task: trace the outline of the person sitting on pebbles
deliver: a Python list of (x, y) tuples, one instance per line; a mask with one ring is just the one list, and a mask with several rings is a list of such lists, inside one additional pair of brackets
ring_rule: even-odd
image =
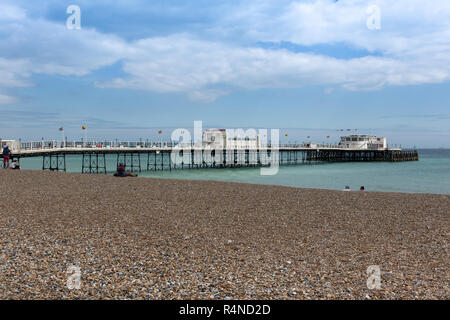
[(15, 160), (11, 163), (10, 168), (11, 169), (16, 170), (20, 170), (20, 165), (18, 161)]
[(133, 177), (137, 177), (137, 175), (135, 175), (128, 171), (125, 171), (125, 165), (122, 163), (121, 162), (117, 168), (117, 172), (114, 175), (114, 176), (119, 177), (126, 177), (128, 176)]

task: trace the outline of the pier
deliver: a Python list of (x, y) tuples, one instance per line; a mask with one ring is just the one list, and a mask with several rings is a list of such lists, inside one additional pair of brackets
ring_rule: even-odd
[[(25, 158), (42, 157), (42, 170), (67, 171), (66, 157), (72, 155), (80, 155), (82, 173), (104, 174), (115, 171), (117, 167), (107, 168), (106, 155), (113, 155), (116, 159), (116, 165), (123, 163), (127, 171), (136, 172), (166, 170), (182, 170), (208, 168), (262, 167), (267, 165), (267, 157), (281, 165), (295, 165), (334, 162), (382, 162), (419, 161), (419, 156), (417, 150), (404, 150), (397, 148), (386, 148), (382, 150), (357, 149), (328, 144), (320, 145), (306, 143), (295, 145), (278, 145), (274, 148), (270, 145), (253, 148), (241, 148), (222, 150), (213, 150), (200, 146), (189, 145), (181, 147), (174, 145), (170, 142), (151, 143), (137, 142), (70, 142), (43, 141), (39, 142), (18, 142), (12, 151), (11, 160), (19, 160)], [(174, 163), (171, 155), (175, 152), (183, 160)]]

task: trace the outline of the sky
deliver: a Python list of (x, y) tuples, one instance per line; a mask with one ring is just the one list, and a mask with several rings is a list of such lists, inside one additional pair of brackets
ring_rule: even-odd
[[(202, 120), (204, 127), (231, 128), (279, 128), (283, 142), (317, 141), (336, 142), (344, 132), (373, 134), (387, 137), (390, 145), (450, 148), (450, 0), (397, 0), (306, 0), (302, 1), (274, 0), (194, 0), (59, 1), (0, 0), (0, 137), (26, 140), (61, 139), (58, 128), (63, 127), (68, 140), (83, 137), (82, 126), (87, 125), (88, 140), (106, 140), (169, 139), (174, 128), (192, 128), (194, 120)], [(80, 7), (80, 29), (73, 28), (72, 11), (66, 12), (71, 4)]]

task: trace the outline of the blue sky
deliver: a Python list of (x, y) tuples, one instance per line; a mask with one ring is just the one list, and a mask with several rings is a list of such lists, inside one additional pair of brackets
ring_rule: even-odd
[[(307, 136), (321, 143), (330, 134), (335, 142), (339, 137), (338, 129), (356, 128), (361, 132), (387, 136), (392, 144), (425, 147), (450, 147), (450, 1), (436, 0), (432, 4), (417, 0), (399, 1), (376, 0), (244, 1), (84, 1), (46, 1), (0, 0), (0, 114), (2, 121), (0, 137), (30, 139), (59, 139), (58, 127), (63, 126), (69, 139), (82, 137), (81, 126), (87, 124), (89, 139), (155, 139), (158, 129), (163, 129), (163, 138), (168, 138), (173, 128), (180, 127), (191, 128), (194, 120), (202, 120), (205, 127), (280, 128), (286, 142), (305, 141)], [(73, 3), (81, 8), (81, 30), (66, 29), (66, 8)], [(366, 24), (372, 13), (367, 11), (368, 5), (376, 5), (380, 13), (381, 29), (370, 29)]]

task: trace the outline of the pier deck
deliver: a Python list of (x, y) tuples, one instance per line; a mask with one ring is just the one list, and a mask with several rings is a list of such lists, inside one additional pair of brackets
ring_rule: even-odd
[[(106, 155), (116, 155), (117, 165), (121, 162), (125, 164), (126, 169), (135, 172), (148, 171), (205, 168), (222, 168), (266, 166), (270, 163), (277, 163), (281, 165), (292, 165), (325, 162), (344, 162), (377, 161), (395, 162), (402, 161), (416, 161), (420, 159), (417, 150), (404, 150), (397, 148), (392, 148), (381, 150), (374, 150), (341, 148), (334, 146), (322, 146), (314, 148), (302, 146), (281, 145), (273, 149), (269, 146), (256, 149), (212, 150), (201, 147), (192, 147), (179, 148), (161, 144), (161, 146), (104, 146), (98, 145), (70, 147), (52, 146), (38, 148), (26, 147), (13, 151), (12, 158), (17, 159), (35, 157), (42, 157), (42, 170), (66, 171), (66, 156), (73, 155), (81, 155), (82, 173), (104, 173), (113, 171), (117, 168), (107, 168)], [(177, 162), (173, 162), (172, 152), (176, 153), (182, 160)], [(144, 157), (146, 165), (142, 165)]]

